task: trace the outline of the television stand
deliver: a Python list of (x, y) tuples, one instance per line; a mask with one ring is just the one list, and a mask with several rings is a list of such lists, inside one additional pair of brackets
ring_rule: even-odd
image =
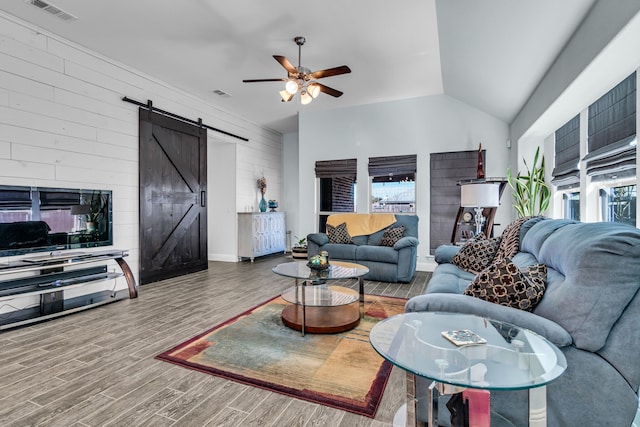
[[(65, 292), (92, 283), (114, 279), (124, 276), (127, 283), (129, 299), (137, 298), (138, 293), (136, 281), (130, 268), (124, 259), (128, 255), (128, 251), (115, 249), (91, 252), (52, 253), (48, 255), (25, 258), (0, 265), (0, 330), (20, 326), (90, 308), (123, 299), (124, 295), (118, 298), (119, 291), (104, 291), (88, 295), (83, 295), (65, 299)], [(120, 268), (121, 272), (108, 271), (106, 264), (100, 265), (99, 261), (115, 261)], [(6, 312), (2, 311), (3, 305), (16, 307), (20, 310)]]

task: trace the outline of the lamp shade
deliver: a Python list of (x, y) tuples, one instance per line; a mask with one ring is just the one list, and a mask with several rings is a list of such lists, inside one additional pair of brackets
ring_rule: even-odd
[(300, 95), (301, 103), (302, 105), (306, 105), (310, 103), (313, 99), (311, 95), (305, 90), (303, 90)]
[(282, 99), (280, 100), (283, 102), (290, 102), (294, 95), (285, 90), (280, 90), (279, 93)]
[(499, 191), (499, 184), (487, 183), (471, 183), (469, 184), (461, 184), (461, 207), (498, 207), (500, 198)]
[(307, 86), (307, 92), (313, 97), (311, 98), (315, 98), (319, 95), (320, 91), (320, 87), (319, 85), (315, 83), (312, 83)]

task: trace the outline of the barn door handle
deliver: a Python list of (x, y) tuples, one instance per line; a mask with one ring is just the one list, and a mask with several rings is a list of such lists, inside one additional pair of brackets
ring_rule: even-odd
[(200, 201), (201, 207), (205, 207), (206, 205), (206, 191), (201, 191), (201, 195), (200, 193), (201, 198)]

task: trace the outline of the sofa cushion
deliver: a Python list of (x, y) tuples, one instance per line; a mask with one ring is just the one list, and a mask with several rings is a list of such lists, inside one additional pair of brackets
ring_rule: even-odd
[(358, 246), (356, 252), (356, 262), (363, 261), (369, 261), (382, 262), (396, 264), (398, 263), (398, 252), (391, 247), (381, 246), (371, 246), (367, 245), (365, 246)]
[[(577, 348), (595, 352), (604, 347), (614, 326), (632, 299), (640, 291), (640, 230), (632, 226), (616, 223), (575, 223), (559, 220), (539, 221), (525, 236), (523, 246), (533, 252), (538, 251), (537, 260), (559, 273), (549, 278), (545, 296), (535, 310), (536, 314), (555, 321), (571, 333)], [(547, 237), (541, 243), (542, 236)]]
[(462, 246), (452, 245), (441, 245), (436, 248), (434, 255), (434, 261), (439, 264), (451, 263), (452, 258), (458, 253)]
[(368, 239), (367, 244), (373, 246), (379, 246), (381, 243), (382, 238), (384, 234), (385, 230), (383, 229), (368, 236)]
[(502, 238), (498, 237), (487, 239), (482, 234), (464, 244), (460, 250), (452, 258), (451, 263), (466, 271), (473, 273), (478, 273), (486, 268), (493, 260)]
[(405, 228), (404, 226), (400, 226), (396, 227), (392, 227), (385, 229), (385, 230), (380, 243), (381, 246), (387, 246), (392, 247), (397, 241), (403, 237)]
[(335, 227), (327, 224), (326, 227), (328, 237), (330, 243), (339, 244), (350, 244), (352, 241), (350, 236), (347, 230), (346, 223), (341, 223)]
[(330, 257), (330, 260), (334, 259), (337, 260), (354, 261), (356, 254), (356, 250), (359, 246), (354, 245), (350, 244), (336, 244), (328, 243), (322, 247), (322, 250), (327, 251)]
[(352, 242), (351, 243), (355, 245), (364, 245), (368, 244), (368, 236), (364, 235), (366, 236), (352, 236), (351, 238)]
[(462, 270), (450, 263), (446, 263), (438, 265), (434, 273), (428, 283), (425, 293), (429, 294), (434, 293), (450, 293), (461, 294), (467, 287), (474, 276), (474, 274)]
[(396, 222), (390, 227), (404, 226), (405, 230), (404, 236), (410, 236), (418, 238), (418, 225), (419, 217), (415, 215), (396, 215)]
[(464, 294), (502, 305), (531, 312), (544, 295), (546, 275), (546, 266), (539, 264), (527, 267), (521, 271), (509, 258), (493, 264), (477, 275), (473, 279), (464, 292)]

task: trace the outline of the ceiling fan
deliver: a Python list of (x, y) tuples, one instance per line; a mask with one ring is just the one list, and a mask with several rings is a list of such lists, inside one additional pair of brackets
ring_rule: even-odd
[(246, 79), (242, 81), (245, 83), (264, 82), (279, 81), (286, 82), (285, 89), (279, 92), (283, 102), (288, 102), (292, 100), (295, 94), (299, 91), (302, 105), (308, 104), (322, 92), (335, 97), (340, 97), (344, 92), (331, 88), (316, 81), (317, 79), (349, 73), (351, 72), (350, 68), (346, 65), (312, 72), (307, 68), (301, 65), (301, 48), (307, 40), (303, 37), (299, 36), (294, 38), (299, 50), (299, 59), (297, 67), (293, 66), (286, 57), (278, 55), (272, 55), (286, 70), (288, 74), (288, 78), (260, 79)]

